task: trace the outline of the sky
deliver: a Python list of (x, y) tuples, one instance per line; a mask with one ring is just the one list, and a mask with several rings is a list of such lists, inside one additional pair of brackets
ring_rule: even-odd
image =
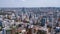
[(60, 0), (0, 0), (0, 7), (60, 7)]

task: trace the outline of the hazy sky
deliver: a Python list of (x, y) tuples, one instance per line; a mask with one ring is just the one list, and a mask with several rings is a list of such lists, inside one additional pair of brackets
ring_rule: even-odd
[(0, 0), (0, 7), (60, 7), (60, 0)]

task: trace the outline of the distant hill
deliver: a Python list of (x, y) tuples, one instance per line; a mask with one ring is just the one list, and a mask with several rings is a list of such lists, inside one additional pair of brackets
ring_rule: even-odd
[(30, 8), (23, 7), (19, 8), (0, 8), (0, 12), (3, 11), (4, 12), (9, 11), (13, 11), (17, 13), (26, 12), (31, 12), (38, 13), (43, 12), (47, 12), (51, 11), (56, 12), (58, 10), (60, 13), (60, 7), (32, 7)]

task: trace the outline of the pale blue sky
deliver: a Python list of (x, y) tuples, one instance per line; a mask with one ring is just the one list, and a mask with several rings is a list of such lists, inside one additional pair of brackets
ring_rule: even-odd
[(18, 0), (0, 0), (0, 7), (60, 7), (60, 0), (24, 0), (26, 1)]

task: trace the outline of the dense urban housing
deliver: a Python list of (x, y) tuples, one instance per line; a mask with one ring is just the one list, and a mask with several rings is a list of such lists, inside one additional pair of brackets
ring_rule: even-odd
[(0, 8), (0, 34), (60, 34), (60, 8), (56, 7), (39, 7), (41, 8), (36, 7), (30, 8), (23, 7), (21, 8)]

